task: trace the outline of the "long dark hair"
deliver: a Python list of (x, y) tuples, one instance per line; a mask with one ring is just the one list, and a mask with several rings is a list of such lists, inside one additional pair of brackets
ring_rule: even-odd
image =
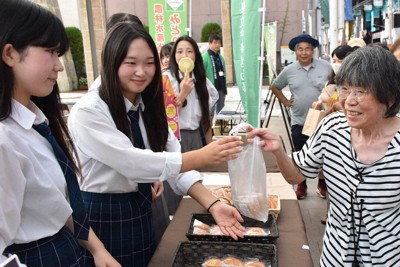
[[(31, 1), (23, 0), (0, 0), (0, 46), (3, 51), (5, 44), (11, 44), (20, 54), (30, 46), (36, 46), (50, 48), (55, 48), (60, 57), (69, 49), (69, 43), (63, 23), (53, 14), (50, 11)], [(42, 111), (49, 120), (49, 125), (55, 137), (71, 161), (74, 162), (72, 155), (76, 153), (64, 120), (62, 116), (58, 84), (56, 84), (50, 94), (44, 97), (38, 97), (32, 96), (31, 99)], [(11, 113), (12, 109), (11, 100), (13, 94), (15, 79), (12, 69), (0, 58), (0, 121), (7, 119)], [(76, 170), (78, 166), (74, 166)]]
[(171, 53), (169, 64), (169, 68), (172, 74), (177, 80), (180, 85), (181, 80), (179, 74), (179, 69), (178, 64), (175, 57), (177, 45), (182, 41), (186, 41), (190, 43), (194, 49), (195, 55), (195, 66), (193, 72), (196, 79), (195, 83), (195, 87), (197, 95), (198, 95), (202, 113), (201, 124), (205, 133), (211, 128), (209, 108), (209, 94), (207, 89), (206, 74), (201, 53), (197, 44), (191, 37), (185, 35), (180, 37), (176, 40)]
[(102, 100), (108, 105), (110, 112), (118, 130), (122, 132), (131, 139), (133, 138), (129, 121), (126, 112), (123, 91), (118, 75), (118, 70), (126, 56), (130, 45), (133, 40), (140, 38), (146, 41), (153, 53), (155, 63), (156, 71), (153, 79), (141, 94), (145, 107), (142, 115), (151, 149), (156, 152), (164, 151), (168, 136), (168, 126), (165, 112), (162, 85), (161, 66), (160, 68), (158, 53), (154, 42), (149, 34), (142, 28), (137, 26), (137, 24), (128, 22), (120, 22), (115, 25), (107, 32), (102, 51), (101, 60), (102, 65), (101, 76), (101, 86), (99, 90), (99, 94)]

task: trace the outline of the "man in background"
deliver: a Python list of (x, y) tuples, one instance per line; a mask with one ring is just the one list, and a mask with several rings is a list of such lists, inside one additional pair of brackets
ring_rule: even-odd
[[(297, 61), (290, 65), (284, 68), (282, 72), (276, 78), (271, 86), (272, 91), (283, 105), (291, 108), (291, 135), (293, 142), (295, 151), (299, 151), (308, 139), (307, 135), (302, 134), (303, 127), (307, 116), (308, 111), (314, 101), (317, 101), (320, 94), (328, 80), (329, 76), (332, 72), (332, 67), (328, 61), (313, 58), (314, 48), (319, 47), (319, 41), (307, 34), (302, 34), (293, 38), (289, 43), (289, 48), (296, 53)], [(298, 199), (302, 199), (306, 197), (307, 193), (307, 185), (305, 181), (297, 185), (296, 194)], [(326, 185), (323, 179), (318, 180), (317, 192), (320, 197), (326, 198)], [(282, 91), (288, 85), (292, 96), (289, 100)]]
[(215, 112), (217, 114), (221, 111), (225, 104), (225, 97), (227, 93), (226, 72), (225, 61), (223, 57), (220, 53), (220, 49), (222, 45), (222, 39), (220, 35), (215, 34), (210, 36), (208, 41), (209, 43), (209, 49), (205, 52), (202, 55), (204, 66), (206, 70), (206, 75), (208, 79), (212, 82), (214, 86), (217, 90), (219, 94), (219, 98), (216, 104), (212, 109), (210, 113), (212, 120)]

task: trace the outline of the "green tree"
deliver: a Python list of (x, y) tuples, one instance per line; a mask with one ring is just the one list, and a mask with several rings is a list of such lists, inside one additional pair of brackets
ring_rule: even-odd
[(218, 35), (222, 36), (222, 30), (221, 26), (217, 23), (209, 22), (210, 23), (206, 23), (202, 28), (201, 33), (201, 42), (208, 42), (209, 37), (214, 34), (218, 34)]
[(82, 34), (79, 28), (75, 27), (65, 27), (70, 44), (70, 49), (72, 56), (77, 76), (78, 80), (83, 77), (84, 78), (86, 78), (85, 60), (84, 57), (83, 41)]

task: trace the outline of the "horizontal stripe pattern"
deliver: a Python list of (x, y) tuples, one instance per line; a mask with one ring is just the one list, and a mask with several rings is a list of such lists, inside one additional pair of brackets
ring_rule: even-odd
[(350, 142), (350, 128), (343, 113), (337, 112), (325, 118), (315, 133), (307, 142), (301, 151), (293, 153), (292, 157), (306, 178), (315, 178), (322, 168), (330, 197), (331, 204), (323, 242), (323, 249), (320, 262), (321, 266), (350, 266), (356, 256), (361, 266), (400, 266), (400, 160), (399, 131), (393, 138), (384, 157), (371, 164), (364, 164), (358, 161)]

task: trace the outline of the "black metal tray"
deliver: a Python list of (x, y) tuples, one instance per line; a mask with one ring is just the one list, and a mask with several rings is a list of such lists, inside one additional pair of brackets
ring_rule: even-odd
[(232, 238), (228, 236), (222, 235), (200, 234), (195, 234), (193, 225), (195, 220), (197, 220), (209, 225), (214, 225), (216, 224), (211, 214), (207, 213), (207, 214), (194, 213), (192, 216), (188, 230), (186, 234), (187, 238), (192, 241), (211, 241), (234, 242), (261, 243), (270, 244), (274, 244), (279, 235), (278, 229), (276, 224), (276, 220), (273, 214), (270, 212), (266, 223), (259, 221), (243, 216), (244, 222), (241, 224), (245, 227), (258, 227), (266, 229), (270, 231), (269, 235), (262, 235), (258, 236), (254, 235), (245, 235), (244, 238), (241, 238), (237, 241)]
[(227, 255), (236, 257), (244, 261), (248, 260), (250, 258), (255, 258), (264, 263), (266, 267), (278, 267), (277, 250), (276, 245), (270, 244), (242, 243), (226, 242), (193, 241), (184, 241), (180, 243), (173, 260), (172, 267), (199, 267), (203, 265), (201, 264), (211, 257), (223, 258), (227, 256)]

